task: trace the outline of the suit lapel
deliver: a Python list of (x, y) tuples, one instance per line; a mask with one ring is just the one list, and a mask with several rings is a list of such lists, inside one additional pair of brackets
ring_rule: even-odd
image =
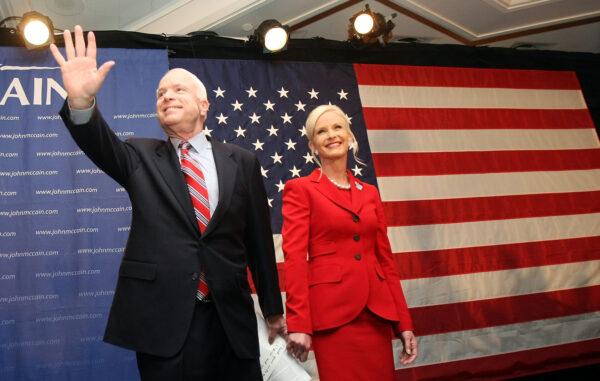
[(167, 141), (156, 149), (156, 154), (154, 157), (158, 169), (169, 188), (179, 207), (175, 209), (195, 232), (199, 233), (197, 221), (195, 217), (189, 193), (187, 184), (180, 169), (178, 157), (171, 143)]
[(326, 179), (324, 173), (321, 177), (321, 173), (320, 169), (317, 169), (311, 173), (310, 178), (315, 185), (317, 190), (335, 204), (344, 209), (354, 214), (358, 215), (358, 211), (360, 208), (360, 203), (357, 199), (356, 203), (354, 199), (355, 198), (357, 191), (354, 190), (355, 185), (353, 182), (350, 173), (349, 176), (351, 187), (352, 204), (348, 203), (345, 197), (338, 197), (338, 189), (331, 182)]
[(351, 192), (352, 208), (356, 214), (359, 214), (362, 208), (364, 201), (364, 185), (362, 182), (352, 175), (348, 169), (348, 178), (351, 185)]
[(232, 195), (237, 179), (236, 173), (237, 171), (237, 164), (233, 159), (231, 149), (226, 145), (211, 139), (212, 151), (218, 176), (219, 194), (219, 198), (217, 207), (210, 220), (205, 231), (202, 236), (204, 237), (212, 232), (218, 224), (229, 206)]

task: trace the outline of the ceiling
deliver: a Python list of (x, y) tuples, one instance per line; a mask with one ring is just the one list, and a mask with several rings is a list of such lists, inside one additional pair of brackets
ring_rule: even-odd
[(263, 19), (276, 19), (292, 28), (292, 38), (304, 38), (321, 37), (334, 40), (346, 40), (348, 19), (368, 3), (372, 10), (392, 19), (395, 24), (393, 42), (408, 39), (437, 44), (457, 44), (504, 47), (519, 47), (523, 49), (541, 49), (600, 53), (600, 0), (374, 0), (368, 1), (318, 0), (0, 0), (0, 18), (19, 16), (28, 11), (35, 10), (49, 16), (58, 29), (72, 29), (73, 25), (80, 24), (89, 30), (124, 30), (158, 34), (181, 35), (200, 30), (210, 30), (227, 37), (247, 38)]

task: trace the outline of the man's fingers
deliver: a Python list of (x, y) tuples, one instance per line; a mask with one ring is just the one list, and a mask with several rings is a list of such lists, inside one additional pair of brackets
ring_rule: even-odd
[(75, 52), (77, 57), (84, 57), (86, 52), (85, 43), (85, 41), (82, 28), (78, 25), (76, 25), (74, 30), (75, 38)]
[(69, 60), (73, 59), (75, 56), (75, 51), (70, 31), (66, 29), (63, 33), (66, 56), (66, 59)]
[(106, 77), (111, 69), (115, 64), (115, 61), (107, 61), (98, 69), (97, 73), (101, 80), (102, 83)]
[(96, 60), (96, 50), (97, 50), (96, 46), (96, 42), (94, 33), (92, 31), (88, 32), (87, 37), (88, 42), (87, 47), (86, 56), (93, 59), (94, 60)]
[(306, 362), (307, 359), (309, 354), (309, 351), (304, 351), (302, 355), (299, 357), (299, 361), (302, 362)]
[(278, 330), (277, 328), (273, 326), (269, 326), (268, 329), (268, 340), (269, 344), (272, 344), (277, 334)]
[(55, 44), (51, 44), (50, 47), (51, 54), (52, 54), (55, 60), (58, 64), (59, 66), (63, 66), (65, 63), (66, 62), (64, 58)]

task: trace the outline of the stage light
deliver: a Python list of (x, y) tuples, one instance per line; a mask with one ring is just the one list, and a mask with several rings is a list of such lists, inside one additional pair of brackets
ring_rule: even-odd
[(50, 44), (54, 43), (54, 27), (52, 22), (49, 17), (43, 15), (35, 11), (31, 11), (24, 14), (21, 20), (17, 26), (17, 30), (22, 37), (26, 48), (30, 50), (40, 49), (48, 47)]
[(364, 9), (356, 13), (349, 19), (348, 32), (348, 41), (353, 42), (357, 42), (367, 44), (380, 43), (384, 45), (387, 44), (392, 37), (392, 31), (395, 26), (391, 19), (397, 16), (394, 12), (391, 16), (389, 21), (380, 13), (373, 12), (370, 8), (368, 4), (366, 4)]
[(363, 35), (368, 33), (372, 30), (374, 25), (374, 21), (372, 15), (368, 13), (360, 13), (355, 19), (353, 25), (356, 32)]
[(272, 19), (262, 22), (251, 37), (250, 40), (259, 43), (263, 48), (263, 52), (268, 53), (273, 53), (284, 50), (287, 46), (288, 39), (289, 37), (288, 28), (276, 20)]

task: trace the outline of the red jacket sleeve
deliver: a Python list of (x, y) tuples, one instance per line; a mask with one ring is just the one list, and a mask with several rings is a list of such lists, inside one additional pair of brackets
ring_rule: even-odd
[(283, 219), (282, 233), (284, 258), (284, 271), (286, 298), (286, 317), (289, 332), (296, 332), (312, 334), (312, 327), (309, 297), (308, 274), (308, 264), (307, 259), (310, 228), (310, 212), (309, 201), (301, 183), (291, 180), (286, 183), (283, 194), (283, 205), (282, 209)]

